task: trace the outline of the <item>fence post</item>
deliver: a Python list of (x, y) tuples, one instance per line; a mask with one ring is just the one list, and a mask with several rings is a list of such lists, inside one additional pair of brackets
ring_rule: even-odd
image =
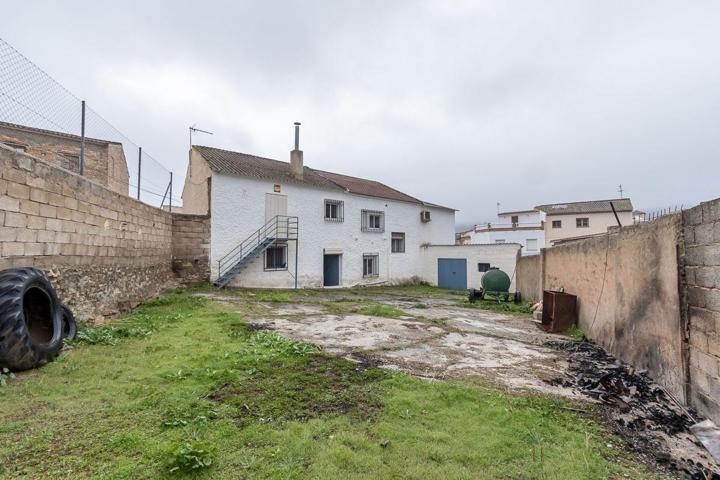
[(170, 176), (169, 193), (169, 212), (172, 213), (172, 200), (173, 174), (174, 173), (170, 172)]
[(80, 149), (79, 170), (79, 174), (82, 175), (84, 174), (84, 164), (85, 136), (85, 102), (83, 99), (81, 102), (81, 138)]
[(140, 200), (141, 184), (141, 173), (142, 151), (142, 147), (139, 147), (138, 158), (138, 168), (137, 189), (137, 199)]

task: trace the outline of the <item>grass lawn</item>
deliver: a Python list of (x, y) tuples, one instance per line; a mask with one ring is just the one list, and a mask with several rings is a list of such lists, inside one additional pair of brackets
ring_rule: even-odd
[[(109, 326), (82, 331), (79, 340), (53, 364), (17, 376), (0, 389), (0, 478), (107, 478), (120, 479), (193, 477), (210, 479), (265, 478), (369, 479), (374, 478), (457, 479), (612, 478), (652, 478), (651, 474), (617, 449), (618, 439), (609, 437), (594, 421), (559, 408), (567, 404), (551, 398), (513, 396), (473, 382), (431, 382), (327, 356), (311, 345), (295, 343), (271, 333), (249, 329), (241, 313), (231, 313), (221, 305), (180, 290), (149, 302)], [(254, 308), (249, 297), (248, 313)]]

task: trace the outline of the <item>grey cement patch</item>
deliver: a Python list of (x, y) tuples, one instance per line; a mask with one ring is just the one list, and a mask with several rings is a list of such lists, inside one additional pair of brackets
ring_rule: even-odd
[(321, 314), (324, 310), (322, 306), (313, 304), (297, 303), (295, 304), (275, 304), (271, 305), (265, 304), (261, 304), (264, 306), (272, 309), (274, 314), (283, 316), (304, 315), (312, 315)]
[(353, 350), (372, 351), (391, 348), (423, 341), (443, 332), (441, 328), (414, 321), (384, 318), (364, 315), (349, 315), (345, 316), (331, 315), (320, 315), (296, 319), (268, 318), (254, 319), (253, 323), (276, 331), (293, 339), (312, 342), (334, 353), (346, 353)]

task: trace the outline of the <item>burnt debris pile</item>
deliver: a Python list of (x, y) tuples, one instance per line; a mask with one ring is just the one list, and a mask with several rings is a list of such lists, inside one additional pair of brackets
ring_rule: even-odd
[(547, 341), (544, 346), (567, 353), (569, 376), (546, 380), (549, 384), (573, 389), (603, 404), (605, 417), (615, 433), (627, 438), (635, 451), (644, 458), (668, 469), (680, 472), (691, 478), (703, 479), (708, 478), (720, 480), (720, 475), (709, 473), (713, 470), (695, 459), (673, 458), (666, 445), (665, 438), (680, 435), (693, 439), (689, 429), (696, 421), (695, 414), (681, 406), (663, 389), (649, 378), (645, 370), (637, 370), (612, 356), (599, 346), (587, 341)]

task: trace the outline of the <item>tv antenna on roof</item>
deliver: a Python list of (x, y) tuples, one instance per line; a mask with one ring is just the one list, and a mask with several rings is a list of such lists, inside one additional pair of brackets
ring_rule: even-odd
[(196, 128), (196, 124), (191, 125), (189, 128), (190, 148), (192, 148), (192, 138), (193, 132), (198, 132), (213, 135), (213, 132), (206, 131), (198, 128)]
[(622, 184), (621, 183), (618, 187), (618, 191), (620, 195), (620, 198), (624, 198), (623, 196), (623, 192), (624, 192)]

